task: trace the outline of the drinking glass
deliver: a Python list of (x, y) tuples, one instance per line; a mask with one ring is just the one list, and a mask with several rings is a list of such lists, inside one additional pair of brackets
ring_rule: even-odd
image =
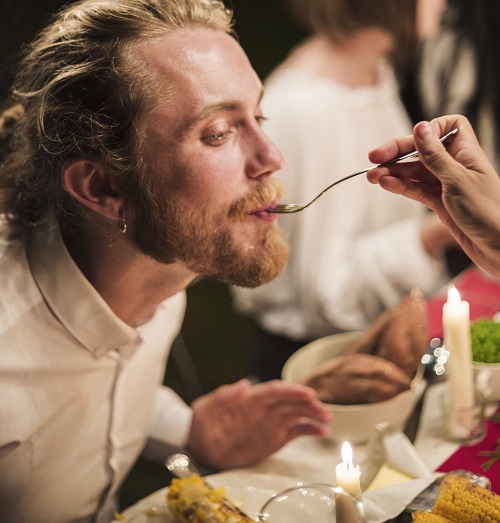
[(260, 511), (257, 522), (280, 523), (284, 522), (291, 523), (338, 523), (367, 523), (362, 503), (343, 488), (321, 483), (313, 483), (300, 485), (286, 489), (276, 494), (265, 503)]

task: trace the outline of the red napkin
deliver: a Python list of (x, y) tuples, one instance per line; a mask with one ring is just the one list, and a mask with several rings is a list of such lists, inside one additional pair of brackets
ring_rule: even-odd
[(491, 482), (491, 490), (497, 494), (500, 494), (500, 461), (494, 463), (487, 472), (481, 469), (481, 465), (488, 461), (490, 457), (484, 456), (478, 456), (478, 452), (485, 451), (492, 451), (497, 447), (500, 436), (500, 423), (491, 421), (487, 421), (487, 433), (484, 440), (475, 445), (466, 447), (461, 447), (435, 470), (439, 472), (449, 472), (460, 469), (469, 471), (489, 478)]
[[(469, 302), (470, 306), (470, 320), (474, 321), (480, 318), (491, 318), (495, 313), (500, 311), (500, 279), (490, 276), (474, 266), (467, 269), (458, 276), (453, 282), (459, 292), (462, 299)], [(441, 339), (443, 335), (442, 318), (442, 308), (447, 299), (447, 292), (445, 291), (431, 298), (427, 301), (428, 307), (429, 331), (430, 339), (436, 337)]]

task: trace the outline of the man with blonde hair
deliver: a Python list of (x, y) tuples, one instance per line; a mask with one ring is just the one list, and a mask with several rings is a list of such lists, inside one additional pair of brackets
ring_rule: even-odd
[(146, 444), (152, 442), (186, 448), (199, 462), (217, 469), (243, 466), (267, 456), (298, 435), (325, 435), (329, 415), (310, 389), (277, 381), (252, 387), (245, 381), (222, 387), (196, 400), (190, 409), (170, 390), (161, 385), (169, 347), (181, 325), (185, 303), (184, 289), (200, 275), (237, 285), (255, 286), (274, 278), (284, 267), (288, 250), (272, 214), (266, 212), (282, 194), (272, 174), (283, 165), (282, 155), (260, 128), (262, 86), (241, 48), (231, 34), (231, 14), (219, 0), (86, 0), (67, 6), (24, 52), (12, 91), (12, 104), (18, 104), (1, 121), (0, 208), (5, 235), (0, 252), (0, 397), (0, 510), (3, 522), (110, 521), (118, 488)]

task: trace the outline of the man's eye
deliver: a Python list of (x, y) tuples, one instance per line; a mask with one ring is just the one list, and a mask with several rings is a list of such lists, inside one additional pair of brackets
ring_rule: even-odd
[(264, 116), (260, 115), (255, 117), (256, 121), (261, 125), (262, 125), (262, 123), (268, 120), (268, 118)]
[(224, 131), (219, 131), (210, 135), (203, 137), (202, 140), (206, 143), (210, 145), (218, 145), (224, 143), (227, 138), (232, 132), (233, 131), (226, 130)]

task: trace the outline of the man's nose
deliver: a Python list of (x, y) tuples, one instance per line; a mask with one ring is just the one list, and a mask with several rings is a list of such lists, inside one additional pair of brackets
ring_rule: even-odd
[(259, 136), (251, 159), (248, 164), (247, 175), (252, 177), (256, 177), (264, 175), (270, 175), (283, 168), (285, 160), (283, 154), (274, 142), (260, 129)]

